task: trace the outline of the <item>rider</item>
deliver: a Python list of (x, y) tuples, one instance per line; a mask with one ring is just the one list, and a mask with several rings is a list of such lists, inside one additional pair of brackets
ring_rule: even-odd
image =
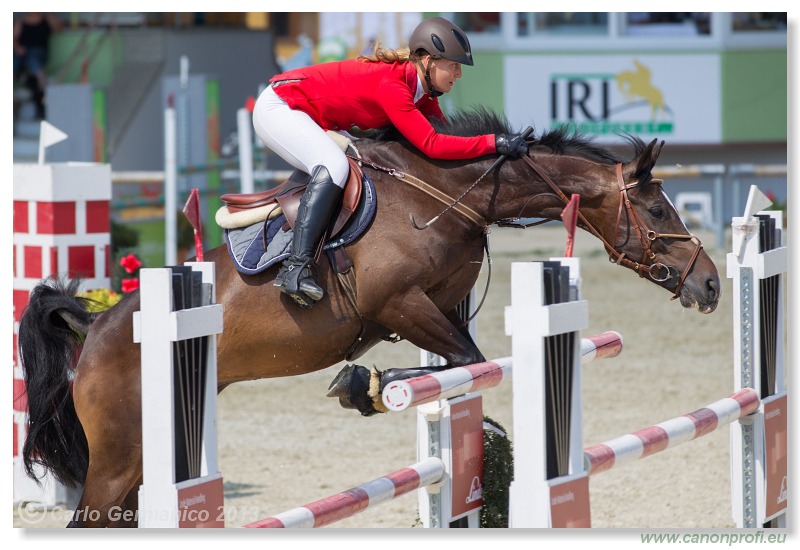
[(460, 137), (436, 133), (428, 119), (432, 117), (444, 119), (437, 97), (452, 90), (456, 80), (462, 76), (461, 65), (473, 65), (472, 51), (466, 35), (459, 27), (440, 17), (423, 20), (411, 35), (408, 49), (392, 50), (376, 45), (373, 56), (361, 56), (357, 59), (326, 63), (293, 70), (274, 76), (269, 87), (261, 93), (254, 108), (253, 121), (256, 133), (266, 145), (291, 165), (311, 175), (311, 180), (301, 200), (296, 219), (290, 253), (273, 283), (303, 307), (310, 307), (325, 294), (312, 273), (314, 258), (341, 196), (349, 171), (349, 165), (343, 151), (324, 131), (348, 130), (355, 126), (363, 130), (392, 125), (412, 144), (429, 157), (440, 159), (467, 159), (495, 153), (516, 157), (527, 152), (527, 144), (520, 134), (490, 134), (473, 137)]

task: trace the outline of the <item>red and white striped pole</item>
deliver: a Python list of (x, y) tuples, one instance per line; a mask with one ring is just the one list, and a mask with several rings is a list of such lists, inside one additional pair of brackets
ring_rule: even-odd
[(368, 508), (393, 499), (410, 492), (440, 482), (445, 475), (445, 466), (441, 459), (432, 457), (406, 468), (401, 469), (353, 488), (306, 505), (245, 525), (244, 528), (310, 528), (323, 527), (359, 513)]
[[(382, 399), (385, 406), (391, 411), (399, 412), (415, 406), (441, 399), (446, 399), (467, 393), (495, 387), (512, 376), (512, 357), (506, 357), (482, 363), (460, 367), (456, 367), (437, 373), (390, 383), (382, 392)], [(584, 364), (596, 359), (615, 357), (622, 351), (623, 343), (621, 335), (613, 330), (596, 335), (581, 340), (581, 362)]]
[(757, 411), (760, 404), (759, 396), (753, 389), (745, 388), (727, 397), (687, 414), (584, 449), (585, 464), (590, 476), (609, 470), (613, 467), (655, 454), (666, 449), (711, 433), (720, 427), (731, 423)]

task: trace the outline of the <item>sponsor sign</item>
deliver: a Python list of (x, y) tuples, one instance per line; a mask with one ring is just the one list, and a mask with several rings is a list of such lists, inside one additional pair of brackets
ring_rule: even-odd
[(787, 401), (787, 396), (785, 396), (764, 404), (764, 420), (766, 463), (766, 519), (771, 518), (788, 507), (788, 482), (787, 421), (788, 414)]
[(591, 528), (589, 492), (589, 475), (578, 478), (550, 487), (551, 511), (551, 528)]
[(715, 54), (669, 55), (614, 55), (586, 56), (507, 56), (505, 60), (505, 100), (506, 112), (513, 126), (522, 127), (533, 124), (537, 131), (565, 126), (597, 137), (598, 142), (619, 143), (619, 133), (633, 134), (646, 140), (656, 138), (672, 143), (721, 143), (720, 80), (720, 58)]
[(454, 450), (452, 458), (452, 517), (457, 518), (480, 507), (483, 503), (482, 495), (483, 485), (483, 459), (484, 455), (483, 436), (482, 397), (477, 397), (450, 405), (451, 437), (451, 443)]
[(223, 480), (220, 476), (209, 481), (178, 489), (178, 504), (179, 528), (224, 528), (224, 513)]

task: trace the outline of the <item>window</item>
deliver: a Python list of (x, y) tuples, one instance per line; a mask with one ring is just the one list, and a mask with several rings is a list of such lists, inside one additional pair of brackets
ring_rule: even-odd
[(468, 13), (455, 13), (452, 21), (463, 30), (468, 33), (486, 33), (499, 34), (501, 29), (500, 12), (470, 12)]
[(550, 35), (555, 36), (578, 35), (608, 35), (608, 13), (588, 12), (547, 12), (543, 13), (517, 13), (517, 36), (533, 36)]
[(626, 34), (630, 36), (703, 36), (711, 34), (711, 18), (709, 12), (697, 12), (693, 13), (679, 12), (631, 12), (626, 14)]
[(786, 32), (787, 26), (787, 16), (786, 12), (765, 13), (740, 12), (732, 14), (732, 24), (734, 32), (763, 31), (781, 31)]

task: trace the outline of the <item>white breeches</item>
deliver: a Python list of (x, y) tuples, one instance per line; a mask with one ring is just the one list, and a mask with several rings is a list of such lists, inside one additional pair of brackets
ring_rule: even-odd
[(253, 114), (253, 123), (256, 134), (269, 148), (294, 167), (310, 174), (313, 168), (320, 165), (325, 166), (335, 183), (342, 188), (345, 184), (349, 171), (349, 165), (345, 155), (336, 143), (326, 135), (325, 131), (304, 112), (291, 109), (284, 100), (277, 95), (272, 88), (268, 87), (260, 95), (256, 102)]

